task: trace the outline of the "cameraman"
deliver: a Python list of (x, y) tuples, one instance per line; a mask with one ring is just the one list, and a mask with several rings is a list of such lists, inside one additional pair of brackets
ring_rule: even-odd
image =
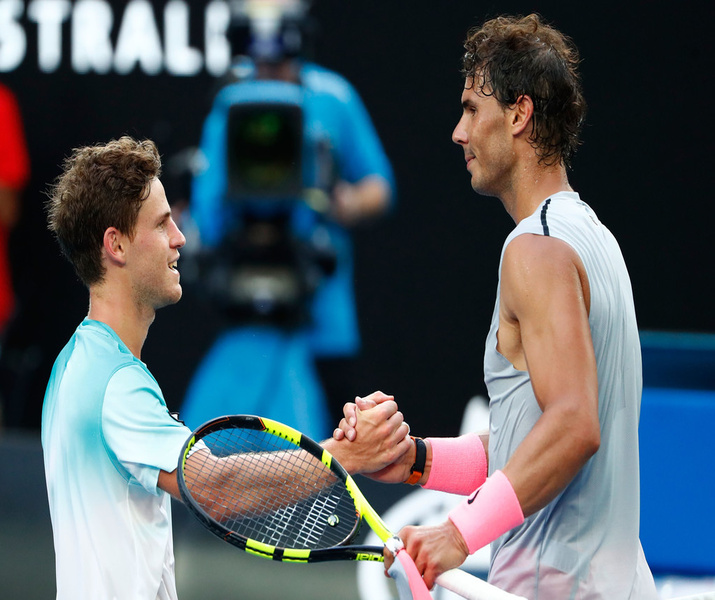
[[(312, 200), (289, 203), (287, 221), (297, 237), (333, 251), (335, 265), (306, 300), (309, 318), (301, 328), (280, 323), (237, 322), (221, 335), (207, 354), (189, 386), (181, 415), (190, 427), (199, 425), (204, 416), (227, 412), (253, 412), (274, 417), (319, 438), (329, 433), (323, 387), (329, 400), (331, 413), (339, 417), (341, 405), (360, 388), (352, 374), (360, 343), (353, 287), (352, 245), (347, 228), (388, 211), (395, 194), (392, 169), (366, 109), (354, 88), (341, 76), (304, 59), (308, 4), (297, 0), (278, 3), (255, 0), (233, 3), (236, 28), (235, 44), (240, 55), (232, 70), (233, 79), (216, 96), (239, 98), (254, 95), (261, 99), (285, 89), (286, 95), (299, 97), (303, 120), (301, 168), (303, 190)], [(225, 113), (214, 109), (205, 122), (200, 148), (205, 167), (193, 180), (190, 210), (203, 251), (212, 249), (219, 254), (247, 217), (272, 220), (277, 210), (259, 206), (252, 212), (248, 202), (240, 210), (228, 199), (231, 175), (227, 173)]]

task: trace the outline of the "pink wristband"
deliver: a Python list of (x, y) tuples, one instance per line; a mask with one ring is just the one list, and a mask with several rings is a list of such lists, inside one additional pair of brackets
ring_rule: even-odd
[(449, 513), (449, 518), (461, 533), (471, 554), (493, 541), (508, 531), (524, 522), (524, 516), (516, 494), (509, 480), (502, 471), (496, 470), (486, 481), (482, 486)]
[(459, 437), (451, 438), (427, 438), (431, 445), (432, 453), (431, 465), (428, 479), (423, 488), (464, 495), (470, 494), (484, 483), (487, 477), (487, 459), (485, 450), (479, 435), (475, 433), (470, 433)]

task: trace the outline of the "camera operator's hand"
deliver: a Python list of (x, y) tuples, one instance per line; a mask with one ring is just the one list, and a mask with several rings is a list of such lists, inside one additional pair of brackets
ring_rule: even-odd
[(367, 176), (355, 184), (351, 184), (344, 181), (338, 182), (334, 188), (330, 212), (333, 219), (345, 226), (351, 226), (364, 219), (377, 216), (385, 211), (389, 203), (390, 189), (387, 183), (381, 176)]

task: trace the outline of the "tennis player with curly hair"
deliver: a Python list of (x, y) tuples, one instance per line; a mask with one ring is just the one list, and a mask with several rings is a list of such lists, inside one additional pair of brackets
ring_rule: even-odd
[[(399, 534), (429, 586), (439, 574), (462, 563), (468, 555), (491, 542), (490, 584), (531, 599), (656, 600), (656, 589), (639, 540), (639, 486), (638, 425), (642, 384), (641, 353), (629, 275), (616, 239), (569, 183), (566, 166), (577, 147), (586, 108), (578, 71), (579, 55), (572, 41), (537, 16), (496, 18), (469, 32), (463, 62), (462, 114), (451, 139), (462, 148), (472, 187), (479, 194), (498, 198), (516, 225), (503, 245), (496, 302), (484, 356), (484, 373), (490, 401), (490, 430), (480, 435), (416, 440), (413, 449), (378, 477), (384, 481), (400, 480), (467, 496), (443, 524), (405, 528)], [(360, 425), (353, 426), (356, 405), (348, 404), (336, 438), (360, 439)], [(371, 403), (358, 401), (359, 409)]]

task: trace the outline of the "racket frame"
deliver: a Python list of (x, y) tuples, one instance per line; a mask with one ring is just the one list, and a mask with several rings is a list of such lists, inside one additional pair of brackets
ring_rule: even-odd
[[(177, 473), (179, 490), (184, 503), (206, 528), (225, 541), (253, 555), (282, 562), (305, 563), (347, 560), (383, 562), (383, 546), (361, 545), (347, 545), (358, 536), (363, 518), (383, 542), (394, 536), (377, 513), (370, 505), (351, 476), (328, 451), (313, 440), (291, 427), (268, 418), (251, 415), (232, 415), (215, 418), (194, 431), (182, 448)], [(200, 504), (191, 495), (186, 482), (184, 472), (191, 451), (199, 441), (212, 433), (237, 427), (264, 432), (286, 440), (320, 460), (335, 476), (343, 482), (355, 504), (356, 512), (356, 524), (343, 542), (333, 547), (316, 549), (296, 549), (279, 547), (254, 540), (233, 531), (206, 513)]]

